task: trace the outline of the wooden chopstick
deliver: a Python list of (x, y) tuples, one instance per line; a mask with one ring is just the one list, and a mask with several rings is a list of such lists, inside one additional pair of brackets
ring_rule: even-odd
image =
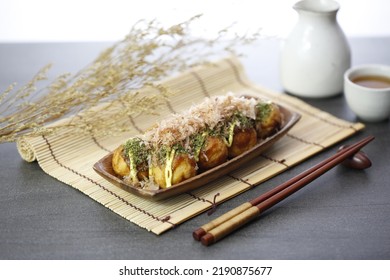
[[(328, 158), (318, 164), (294, 177), (293, 178), (263, 194), (256, 198), (237, 207), (214, 220), (208, 223), (197, 229), (193, 232), (193, 236), (195, 240), (200, 241), (201, 237), (211, 230), (216, 227), (222, 223), (243, 212), (253, 206), (258, 204), (267, 199), (286, 188), (312, 173), (326, 164), (331, 161), (338, 157), (341, 154), (336, 154)], [(349, 147), (350, 150), (355, 147), (361, 143), (367, 143), (375, 138), (369, 137)], [(348, 151), (346, 148), (342, 151), (346, 152)]]
[(355, 144), (348, 147), (340, 151), (336, 154), (323, 161), (273, 189), (256, 198), (237, 207), (214, 220), (204, 225), (193, 232), (193, 236), (195, 240), (200, 240), (202, 244), (207, 246), (216, 242), (222, 238), (258, 216), (263, 212), (317, 178), (332, 168), (355, 154), (364, 146), (374, 139), (374, 136), (369, 136)]

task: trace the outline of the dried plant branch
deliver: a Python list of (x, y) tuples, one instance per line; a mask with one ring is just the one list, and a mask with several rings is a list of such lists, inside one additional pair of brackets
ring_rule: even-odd
[[(91, 63), (74, 75), (64, 74), (58, 77), (47, 86), (37, 90), (40, 81), (46, 80), (50, 65), (43, 68), (24, 86), (15, 91), (15, 84), (8, 87), (0, 96), (0, 143), (16, 141), (19, 137), (45, 135), (67, 131), (71, 128), (72, 133), (112, 134), (126, 131), (129, 127), (123, 120), (127, 116), (131, 116), (141, 113), (156, 114), (160, 105), (173, 94), (158, 82), (171, 75), (208, 61), (217, 54), (220, 56), (229, 53), (235, 53), (234, 47), (238, 45), (249, 44), (258, 34), (240, 36), (236, 35), (233, 39), (225, 39), (229, 29), (221, 30), (214, 39), (197, 38), (190, 35), (190, 25), (201, 16), (194, 16), (187, 21), (165, 28), (156, 21), (140, 21), (133, 26), (126, 37), (105, 50)], [(157, 93), (146, 96), (139, 94), (139, 90), (146, 87), (154, 87)], [(120, 114), (111, 114), (107, 118), (107, 113), (117, 110), (120, 106)], [(94, 109), (98, 106), (103, 106), (105, 110), (100, 112)], [(68, 122), (56, 122), (68, 118)]]

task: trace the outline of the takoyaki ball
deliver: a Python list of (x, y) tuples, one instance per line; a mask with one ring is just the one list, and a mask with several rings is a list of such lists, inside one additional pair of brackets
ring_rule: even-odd
[(153, 165), (152, 170), (153, 178), (155, 183), (161, 188), (166, 188), (165, 171), (165, 165)]
[(257, 134), (255, 129), (253, 128), (243, 128), (243, 129), (236, 127), (234, 130), (234, 132), (232, 144), (228, 149), (228, 154), (230, 158), (236, 157), (237, 156), (241, 154), (255, 146), (257, 143)]
[(181, 153), (177, 155), (176, 155), (172, 163), (172, 185), (178, 184), (179, 183), (185, 180), (195, 176), (197, 172), (196, 162), (194, 158), (189, 156), (187, 153)]
[(159, 185), (161, 189), (162, 188), (167, 188), (168, 186), (177, 184), (196, 175), (196, 162), (194, 158), (185, 153), (181, 153), (174, 156), (172, 163), (172, 170), (167, 172), (172, 172), (171, 177), (171, 183), (167, 182), (167, 179), (165, 174), (166, 164), (162, 165), (154, 165), (152, 168), (152, 172), (154, 179), (155, 183)]
[(198, 165), (201, 170), (205, 170), (210, 169), (223, 163), (227, 160), (228, 156), (228, 148), (225, 142), (221, 137), (213, 136), (207, 136), (205, 143), (200, 152), (199, 157)]
[(143, 181), (148, 178), (149, 169), (148, 164), (148, 158), (149, 152), (144, 142), (139, 138), (130, 138), (123, 146), (123, 150), (122, 154), (127, 164), (128, 164), (129, 172), (125, 179), (134, 183), (138, 183), (139, 181)]
[(257, 106), (258, 110), (256, 125), (256, 129), (258, 138), (264, 139), (270, 136), (275, 133), (280, 129), (282, 122), (282, 116), (281, 112), (279, 108), (276, 104), (272, 103), (263, 103)]
[(112, 160), (112, 167), (114, 171), (114, 172), (120, 176), (126, 176), (130, 173), (130, 169), (123, 155), (124, 147), (122, 144), (121, 146), (120, 146), (114, 150)]

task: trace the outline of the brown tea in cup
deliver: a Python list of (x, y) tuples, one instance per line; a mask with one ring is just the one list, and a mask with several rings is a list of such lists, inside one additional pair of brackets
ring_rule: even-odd
[(354, 83), (364, 87), (381, 89), (382, 88), (390, 88), (390, 77), (371, 75), (367, 75), (363, 76), (358, 76), (350, 80)]
[(344, 93), (347, 103), (350, 108), (356, 115), (360, 119), (367, 122), (379, 122), (389, 119), (390, 115), (390, 65), (378, 64), (368, 64), (355, 66), (347, 70), (344, 75)]

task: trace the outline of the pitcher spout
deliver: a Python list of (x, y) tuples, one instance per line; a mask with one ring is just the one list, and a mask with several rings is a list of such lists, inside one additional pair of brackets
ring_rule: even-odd
[(323, 13), (327, 14), (331, 13), (335, 13), (339, 10), (340, 6), (336, 1), (330, 0), (304, 0), (297, 2), (293, 7), (297, 12), (302, 11), (316, 13)]

